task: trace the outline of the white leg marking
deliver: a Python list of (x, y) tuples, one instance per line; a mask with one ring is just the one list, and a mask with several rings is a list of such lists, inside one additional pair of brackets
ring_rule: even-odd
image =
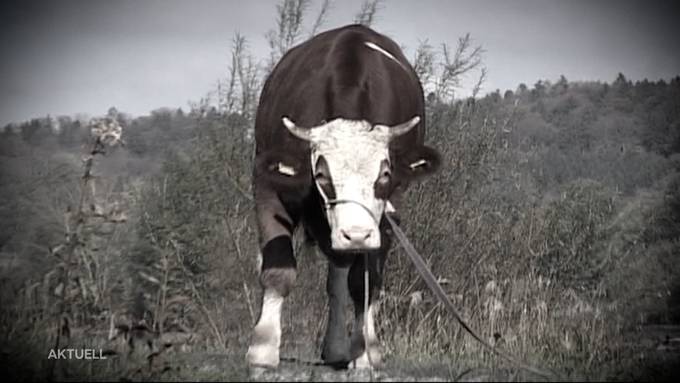
[(253, 339), (247, 353), (248, 364), (269, 367), (276, 367), (279, 363), (279, 350), (281, 338), (281, 310), (284, 298), (274, 291), (265, 291), (263, 300), (262, 313), (258, 322), (254, 329)]
[(258, 276), (261, 275), (262, 269), (263, 259), (262, 252), (260, 251), (258, 251), (256, 257), (256, 272)]
[(352, 367), (357, 369), (378, 368), (382, 365), (382, 356), (379, 347), (377, 336), (375, 329), (374, 312), (374, 304), (369, 305), (367, 320), (367, 326), (363, 326), (361, 322), (362, 327), (361, 330), (364, 335), (366, 346), (366, 348), (360, 356), (351, 363)]

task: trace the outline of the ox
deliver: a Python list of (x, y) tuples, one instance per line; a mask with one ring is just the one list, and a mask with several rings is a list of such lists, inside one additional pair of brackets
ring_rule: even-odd
[[(424, 145), (425, 123), (423, 89), (417, 76), (395, 41), (362, 25), (350, 25), (322, 33), (288, 51), (277, 64), (265, 82), (260, 98), (255, 127), (256, 148), (253, 184), (260, 241), (260, 282), (263, 288), (262, 310), (252, 336), (246, 359), (251, 365), (273, 367), (278, 366), (281, 335), (281, 308), (296, 279), (296, 261), (290, 236), (300, 223), (329, 260), (327, 291), (329, 299), (329, 317), (321, 355), (326, 364), (343, 366), (368, 367), (369, 360), (375, 367), (381, 361), (373, 316), (375, 295), (381, 286), (386, 255), (391, 244), (390, 233), (384, 214), (396, 214), (403, 192), (411, 181), (434, 172), (440, 163), (438, 151)], [(369, 256), (369, 307), (364, 335), (364, 257), (367, 252)], [(348, 296), (354, 301), (355, 326), (350, 338), (345, 327), (345, 303)]]

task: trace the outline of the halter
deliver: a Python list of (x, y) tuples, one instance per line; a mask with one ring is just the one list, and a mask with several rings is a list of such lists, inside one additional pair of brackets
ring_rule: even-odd
[[(313, 181), (317, 189), (323, 200), (323, 207), (325, 211), (331, 210), (333, 208), (338, 204), (353, 203), (358, 205), (366, 211), (371, 217), (378, 227), (380, 223), (379, 217), (376, 217), (372, 210), (360, 202), (355, 200), (347, 199), (330, 199), (323, 190), (320, 186), (316, 180)], [(314, 170), (314, 157), (310, 155), (311, 169)], [(387, 199), (383, 199), (383, 210), (384, 212), (387, 204)]]
[[(368, 346), (368, 323), (369, 293), (370, 288), (369, 279), (369, 253), (365, 251), (363, 255), (364, 261), (364, 325), (362, 330), (364, 338), (365, 350), (370, 366), (373, 366), (373, 360), (370, 349)], [(323, 207), (326, 212), (339, 204), (352, 203), (356, 204), (365, 210), (371, 217), (378, 228), (380, 224), (379, 220), (369, 208), (363, 204), (361, 202), (349, 199), (329, 199), (328, 197), (316, 180), (313, 181), (317, 189), (323, 200)], [(386, 198), (383, 203), (383, 212), (385, 212), (387, 201)], [(313, 156), (310, 156), (310, 161), (313, 162)], [(312, 162), (312, 169), (314, 169), (314, 165)]]

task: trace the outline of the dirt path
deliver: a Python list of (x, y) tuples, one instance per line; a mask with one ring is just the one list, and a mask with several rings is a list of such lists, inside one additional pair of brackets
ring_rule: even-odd
[[(492, 369), (491, 365), (486, 368), (468, 369), (465, 362), (458, 363), (438, 361), (429, 356), (412, 355), (406, 358), (386, 357), (384, 368), (378, 371), (356, 370), (336, 370), (328, 366), (322, 365), (309, 346), (301, 344), (289, 344), (282, 351), (282, 361), (278, 369), (252, 369), (246, 364), (244, 346), (233, 347), (226, 353), (200, 351), (190, 348), (183, 350), (170, 348), (160, 354), (145, 352), (136, 353), (120, 352), (104, 361), (61, 361), (56, 365), (55, 376), (58, 380), (83, 381), (221, 381), (338, 381), (342, 382), (363, 381), (427, 381), (431, 382), (450, 381), (478, 382), (497, 381), (547, 381), (544, 378), (512, 369), (506, 363), (499, 363), (504, 369)], [(626, 353), (610, 363), (596, 366), (587, 375), (563, 365), (560, 372), (566, 376), (555, 380), (642, 381), (667, 381), (680, 376), (680, 326), (647, 326), (623, 337), (628, 345)], [(44, 380), (46, 376), (44, 351), (36, 353), (19, 347), (11, 347), (12, 352), (0, 352), (0, 375), (26, 380)], [(34, 363), (37, 357), (41, 363)]]
[[(400, 359), (391, 358), (387, 360), (384, 368), (378, 371), (356, 370), (338, 370), (325, 366), (302, 350), (289, 350), (283, 352), (281, 365), (276, 369), (249, 368), (244, 359), (244, 351), (231, 354), (179, 353), (168, 354), (156, 363), (150, 375), (130, 376), (132, 380), (151, 380), (248, 381), (338, 381), (342, 382), (363, 381), (427, 381), (431, 382), (450, 381), (478, 382), (497, 381), (545, 381), (544, 378), (509, 369), (469, 369), (449, 363), (421, 360), (424, 358)], [(602, 366), (598, 380), (667, 380), (677, 377), (680, 372), (680, 326), (647, 326), (629, 339), (632, 344), (631, 350), (636, 350), (627, 361), (619, 361), (616, 366)], [(568, 380), (580, 380), (586, 378), (572, 374), (564, 378)]]
[(464, 381), (468, 382), (534, 380), (529, 377), (509, 371), (471, 370), (459, 370), (453, 365), (435, 362), (418, 362), (411, 360), (388, 360), (384, 368), (378, 371), (358, 370), (353, 369), (339, 370), (323, 365), (318, 361), (306, 361), (283, 357), (280, 365), (277, 369), (248, 368), (242, 355), (186, 353), (166, 357), (163, 362), (157, 362), (153, 372), (149, 375), (142, 373), (138, 376), (129, 376), (131, 380), (151, 380), (237, 381), (268, 381), (272, 382), (289, 381), (318, 381), (327, 382), (336, 381), (343, 382), (366, 381), (394, 382), (399, 381), (412, 382), (416, 381), (423, 382)]

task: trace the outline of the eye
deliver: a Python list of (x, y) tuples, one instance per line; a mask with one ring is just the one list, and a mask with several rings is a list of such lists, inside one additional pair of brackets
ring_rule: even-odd
[(378, 178), (377, 182), (380, 184), (384, 185), (388, 184), (391, 180), (391, 173), (389, 169), (383, 169), (381, 172), (380, 176)]
[(324, 156), (319, 156), (315, 168), (314, 178), (316, 182), (320, 185), (328, 185), (331, 183), (331, 179), (330, 174), (327, 163)]
[(394, 186), (394, 183), (392, 179), (392, 174), (388, 160), (384, 160), (381, 164), (380, 172), (374, 184), (374, 194), (376, 198), (383, 199), (387, 199), (390, 195)]
[(330, 183), (330, 179), (327, 175), (320, 171), (318, 171), (314, 176), (316, 182), (322, 185), (325, 185)]

